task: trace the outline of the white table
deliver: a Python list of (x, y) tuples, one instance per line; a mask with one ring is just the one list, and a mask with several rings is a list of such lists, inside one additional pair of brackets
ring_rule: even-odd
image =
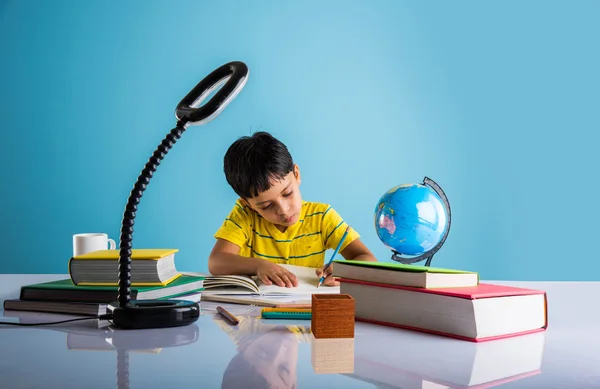
[[(187, 327), (133, 331), (94, 328), (88, 323), (43, 327), (0, 326), (0, 388), (179, 388), (259, 388), (266, 378), (274, 387), (321, 388), (458, 388), (494, 383), (502, 388), (600, 388), (600, 311), (597, 299), (600, 294), (600, 282), (496, 282), (504, 284), (547, 290), (549, 306), (549, 328), (546, 332), (479, 344), (409, 331), (357, 322), (354, 340), (315, 342), (310, 333), (310, 321), (287, 321), (259, 320), (259, 308), (231, 305), (226, 307), (243, 320), (241, 326), (233, 327), (214, 314), (214, 303), (202, 303), (203, 314), (197, 322)], [(21, 285), (66, 277), (62, 275), (0, 275), (0, 299), (17, 298)], [(57, 315), (39, 313), (27, 320), (53, 321)], [(14, 313), (3, 312), (0, 321), (15, 321)]]

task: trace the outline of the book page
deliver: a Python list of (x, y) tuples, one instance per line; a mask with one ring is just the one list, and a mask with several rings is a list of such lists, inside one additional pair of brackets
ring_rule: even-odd
[(317, 289), (319, 278), (316, 274), (316, 268), (283, 264), (279, 264), (283, 267), (295, 274), (298, 280), (298, 286), (288, 288), (275, 285), (265, 285), (255, 276), (252, 277), (239, 275), (221, 275), (217, 276), (205, 273), (194, 273), (186, 272), (182, 274), (195, 275), (200, 275), (205, 277), (204, 284), (205, 291), (201, 292), (205, 295), (211, 294), (230, 295), (247, 295), (280, 296), (309, 296), (316, 293), (329, 293), (333, 294), (340, 293), (340, 287), (322, 285)]
[(258, 281), (257, 282), (261, 294), (266, 295), (309, 295), (317, 293), (340, 293), (340, 286), (331, 286), (321, 285), (318, 289), (317, 287), (320, 278), (315, 273), (317, 268), (308, 267), (282, 264), (284, 265), (278, 265), (287, 269), (296, 275), (298, 282), (298, 286), (288, 288), (275, 285), (265, 285)]
[(194, 273), (186, 272), (184, 274), (190, 275), (203, 276), (205, 277), (203, 285), (205, 289), (202, 293), (209, 294), (213, 293), (224, 294), (259, 294), (259, 290), (255, 281), (250, 276), (236, 275), (217, 275), (217, 276), (205, 273)]
[(386, 262), (382, 261), (376, 262), (366, 261), (334, 260), (334, 264), (340, 264), (359, 267), (377, 268), (379, 269), (396, 271), (421, 273), (426, 272), (431, 273), (454, 274), (476, 274), (476, 272), (456, 269), (430, 267), (421, 265), (409, 264), (405, 264), (394, 262)]

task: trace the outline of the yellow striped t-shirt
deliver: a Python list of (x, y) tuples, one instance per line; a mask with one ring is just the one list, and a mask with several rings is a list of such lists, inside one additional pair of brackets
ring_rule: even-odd
[[(240, 247), (239, 255), (247, 257), (255, 257), (269, 260), (275, 263), (314, 267), (324, 266), (325, 260), (325, 253), (327, 249), (335, 249), (344, 233), (347, 224), (342, 218), (330, 205), (321, 203), (303, 201), (302, 209), (298, 222), (287, 228), (285, 232), (281, 232), (275, 225), (267, 221), (256, 212), (243, 204), (239, 198), (230, 213), (214, 236), (228, 241)], [(341, 247), (340, 252), (350, 243), (361, 236), (351, 228)]]

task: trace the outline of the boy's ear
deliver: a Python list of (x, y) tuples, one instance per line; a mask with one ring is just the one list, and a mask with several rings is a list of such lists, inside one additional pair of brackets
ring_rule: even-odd
[(298, 183), (299, 186), (301, 182), (301, 177), (299, 167), (297, 164), (294, 164), (294, 170), (293, 168), (294, 175)]

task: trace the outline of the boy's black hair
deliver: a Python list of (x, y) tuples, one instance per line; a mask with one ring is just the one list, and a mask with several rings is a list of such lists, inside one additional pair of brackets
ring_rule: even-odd
[(280, 141), (267, 132), (257, 132), (252, 135), (238, 138), (229, 148), (224, 157), (224, 171), (227, 181), (237, 195), (244, 199), (252, 198), (265, 191), (271, 187), (271, 180), (281, 179), (293, 171), (294, 162), (286, 146)]
[[(256, 367), (251, 364), (249, 359), (244, 356), (244, 352), (248, 345), (260, 338), (267, 333), (274, 332), (276, 336), (291, 335), (290, 331), (286, 326), (278, 325), (264, 333), (259, 333), (248, 336), (244, 336), (244, 341), (245, 345), (238, 349), (238, 353), (233, 357), (224, 371), (221, 386), (222, 389), (235, 389), (242, 388), (253, 389), (272, 388), (272, 385), (263, 374), (256, 369)], [(291, 387), (296, 388), (297, 384), (297, 380), (295, 376)], [(272, 362), (271, 367), (275, 369), (277, 368)]]

